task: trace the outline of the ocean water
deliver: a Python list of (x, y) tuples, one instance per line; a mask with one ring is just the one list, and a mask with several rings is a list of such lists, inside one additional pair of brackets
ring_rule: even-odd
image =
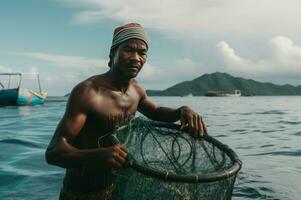
[[(229, 97), (225, 98), (213, 97), (151, 97), (159, 105), (177, 107), (183, 105), (189, 105), (203, 116), (208, 127), (209, 134), (234, 149), (243, 162), (243, 167), (237, 178), (233, 195), (233, 199), (265, 199), (296, 200), (301, 199), (301, 97), (282, 97)], [(67, 99), (61, 98), (50, 98), (43, 106), (23, 107), (0, 107), (0, 199), (57, 199), (65, 169), (54, 166), (47, 165), (44, 159), (44, 152), (65, 109)]]

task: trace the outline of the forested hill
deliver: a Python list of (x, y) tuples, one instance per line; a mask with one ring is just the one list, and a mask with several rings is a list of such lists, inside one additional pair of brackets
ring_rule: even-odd
[(265, 95), (301, 95), (301, 85), (297, 86), (296, 87), (288, 84), (284, 85), (278, 85), (271, 83), (266, 83), (260, 82), (250, 79), (246, 79), (239, 77), (234, 77), (226, 73), (215, 72), (217, 73), (205, 74), (193, 80), (189, 81), (185, 81), (177, 84), (173, 86), (161, 91), (157, 90), (148, 90), (146, 91), (149, 96), (183, 96), (191, 94), (194, 96), (203, 96), (209, 91), (218, 91), (231, 92), (236, 89), (241, 90), (242, 96)]

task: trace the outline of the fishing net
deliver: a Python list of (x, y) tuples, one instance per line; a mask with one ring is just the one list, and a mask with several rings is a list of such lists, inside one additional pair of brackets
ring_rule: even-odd
[(209, 136), (195, 139), (186, 133), (179, 130), (179, 125), (169, 123), (165, 123), (150, 121), (140, 117), (130, 121), (128, 125), (119, 128), (113, 135), (119, 143), (127, 147), (129, 151), (128, 158), (131, 164), (129, 168), (121, 169), (116, 172), (116, 193), (117, 199), (162, 199), (167, 200), (172, 199), (191, 200), (204, 199), (208, 200), (231, 199), (236, 176), (241, 167), (241, 162), (235, 153), (227, 146)]

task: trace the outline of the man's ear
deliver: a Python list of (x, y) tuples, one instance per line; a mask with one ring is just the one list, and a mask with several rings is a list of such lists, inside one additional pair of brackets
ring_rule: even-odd
[(114, 62), (115, 50), (116, 49), (112, 49), (110, 52), (109, 57), (109, 61), (108, 65), (111, 69), (112, 67)]

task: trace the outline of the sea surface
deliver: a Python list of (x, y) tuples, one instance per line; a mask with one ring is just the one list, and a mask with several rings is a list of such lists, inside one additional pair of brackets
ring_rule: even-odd
[[(261, 97), (256, 97), (151, 97), (157, 104), (163, 106), (177, 107), (183, 105), (189, 105), (203, 116), (208, 127), (209, 134), (234, 149), (243, 162), (243, 167), (236, 180), (233, 199), (267, 199), (296, 200), (301, 199), (301, 97), (276, 96), (270, 97)], [(49, 165), (45, 162), (44, 153), (56, 127), (64, 112), (66, 104), (66, 98), (58, 97), (51, 97), (43, 106), (23, 107), (0, 107), (0, 199), (58, 199), (59, 190), (62, 185), (62, 180), (65, 169)]]

